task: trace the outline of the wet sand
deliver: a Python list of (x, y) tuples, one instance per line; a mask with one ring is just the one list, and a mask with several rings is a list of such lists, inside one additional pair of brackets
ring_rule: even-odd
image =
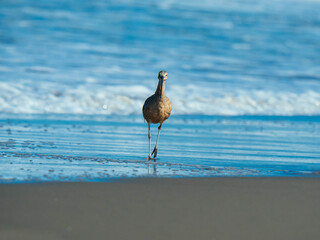
[[(67, 114), (63, 115), (32, 115), (8, 114), (0, 118), (0, 183), (50, 182), (63, 181), (77, 182), (90, 181), (108, 181), (115, 178), (146, 177), (246, 177), (250, 176), (261, 177), (271, 176), (275, 177), (290, 176), (312, 177), (319, 174), (320, 158), (320, 116), (313, 116), (277, 117), (273, 116), (240, 116), (236, 117), (216, 116), (172, 116), (165, 125), (161, 133), (157, 165), (151, 164), (145, 160), (148, 153), (147, 124), (143, 122), (142, 116), (87, 116)], [(155, 143), (157, 132), (157, 126), (152, 126), (152, 148)]]
[(318, 239), (320, 235), (320, 178), (196, 178), (174, 179), (155, 179), (149, 178), (103, 183), (49, 183), (27, 184), (0, 184), (0, 233), (1, 239), (22, 239), (27, 240), (48, 239), (150, 239), (285, 239)]

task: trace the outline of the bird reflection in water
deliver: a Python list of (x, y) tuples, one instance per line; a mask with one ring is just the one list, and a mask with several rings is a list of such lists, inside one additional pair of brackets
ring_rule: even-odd
[(148, 175), (158, 176), (157, 175), (157, 164), (153, 164), (149, 162), (147, 163)]

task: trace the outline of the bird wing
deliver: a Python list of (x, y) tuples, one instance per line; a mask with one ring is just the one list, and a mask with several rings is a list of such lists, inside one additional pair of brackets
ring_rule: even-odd
[(146, 99), (143, 106), (142, 111), (144, 118), (146, 119), (147, 116), (150, 110), (151, 97), (150, 97)]

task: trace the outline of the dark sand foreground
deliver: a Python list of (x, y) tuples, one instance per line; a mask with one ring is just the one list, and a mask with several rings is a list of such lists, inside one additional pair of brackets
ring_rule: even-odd
[(31, 240), (44, 239), (73, 239), (77, 240), (100, 239), (244, 239), (320, 239), (320, 178), (208, 178), (206, 179), (142, 179), (118, 182), (102, 183), (62, 183), (16, 184), (0, 185), (0, 240), (15, 239)]

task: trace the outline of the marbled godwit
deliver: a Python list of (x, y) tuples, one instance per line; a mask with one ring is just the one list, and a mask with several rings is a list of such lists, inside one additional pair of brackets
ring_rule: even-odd
[[(146, 100), (143, 106), (143, 115), (148, 124), (148, 130), (149, 150), (149, 154), (147, 159), (156, 161), (157, 152), (157, 148), (161, 127), (164, 121), (169, 118), (172, 108), (169, 99), (165, 94), (165, 82), (167, 78), (167, 71), (160, 71), (158, 75), (159, 82), (156, 90), (154, 94), (148, 98)], [(151, 123), (155, 124), (159, 123), (158, 132), (156, 143), (152, 153), (150, 155), (151, 149), (151, 138), (150, 127)], [(154, 158), (150, 157), (153, 153)]]

